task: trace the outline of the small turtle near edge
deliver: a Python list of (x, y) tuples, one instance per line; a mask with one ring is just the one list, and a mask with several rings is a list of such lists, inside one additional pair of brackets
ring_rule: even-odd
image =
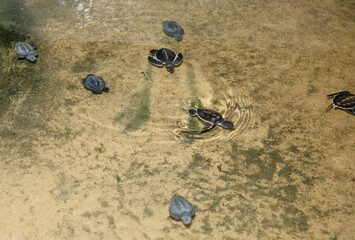
[(189, 114), (192, 116), (196, 116), (201, 120), (210, 124), (212, 125), (209, 128), (205, 129), (200, 132), (201, 134), (209, 131), (213, 129), (218, 125), (219, 125), (227, 129), (234, 129), (234, 124), (230, 121), (228, 121), (224, 118), (223, 118), (221, 114), (212, 110), (202, 109), (196, 108), (193, 108), (189, 109)]
[(108, 92), (109, 90), (109, 88), (105, 87), (105, 82), (101, 77), (97, 76), (94, 75), (96, 74), (88, 74), (86, 78), (82, 79), (82, 82), (85, 88), (92, 91), (92, 93), (97, 94), (104, 92)]
[(164, 48), (163, 48), (159, 50), (152, 49), (150, 52), (151, 55), (154, 55), (154, 57), (150, 56), (148, 57), (148, 61), (152, 64), (158, 67), (162, 67), (165, 65), (167, 70), (171, 73), (173, 73), (176, 66), (180, 65), (182, 61), (183, 57), (182, 53), (175, 54), (174, 52), (168, 49)]
[(346, 111), (351, 114), (355, 114), (355, 94), (351, 94), (350, 92), (346, 91), (341, 91), (343, 92), (339, 92), (327, 95), (327, 97), (333, 97), (333, 101), (332, 102), (326, 110), (327, 111), (328, 111), (332, 108), (338, 108)]
[(163, 21), (162, 24), (164, 33), (169, 36), (171, 37), (175, 37), (176, 41), (181, 41), (184, 33), (184, 31), (181, 26), (180, 26), (174, 21)]
[(184, 199), (183, 197), (179, 196), (174, 196), (170, 199), (169, 206), (169, 213), (172, 218), (176, 220), (182, 220), (185, 225), (190, 225), (191, 223), (192, 218), (195, 214), (194, 208), (192, 204)]
[(29, 62), (35, 63), (37, 59), (35, 58), (39, 55), (38, 54), (35, 50), (37, 48), (34, 44), (30, 44), (22, 42), (16, 42), (15, 45), (15, 50), (18, 55), (17, 58), (20, 59), (26, 58)]

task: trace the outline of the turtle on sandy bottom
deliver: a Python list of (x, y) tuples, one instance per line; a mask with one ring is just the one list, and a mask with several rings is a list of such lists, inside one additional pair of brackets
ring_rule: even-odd
[(171, 37), (175, 37), (176, 41), (181, 41), (183, 37), (184, 31), (181, 26), (180, 26), (174, 21), (163, 21), (162, 24), (164, 33), (169, 36)]
[(183, 57), (182, 53), (175, 54), (174, 52), (168, 49), (164, 48), (163, 48), (159, 50), (152, 49), (150, 52), (151, 55), (154, 55), (154, 57), (150, 56), (148, 57), (148, 61), (152, 64), (158, 67), (162, 67), (165, 65), (167, 70), (171, 73), (173, 73), (176, 66), (180, 65), (183, 59)]
[(82, 82), (85, 88), (92, 91), (92, 93), (97, 94), (104, 92), (108, 92), (109, 90), (109, 88), (105, 87), (105, 82), (101, 77), (97, 76), (94, 74), (88, 74), (86, 78), (82, 79)]
[(183, 197), (179, 196), (174, 196), (170, 199), (169, 206), (169, 213), (172, 218), (176, 220), (182, 220), (185, 225), (190, 225), (191, 223), (192, 218), (195, 214), (194, 208), (192, 204), (184, 199)]
[(353, 94), (347, 91), (341, 91), (343, 92), (339, 92), (327, 95), (327, 97), (333, 97), (333, 101), (332, 102), (326, 110), (327, 111), (328, 111), (332, 108), (338, 108), (346, 111), (351, 114), (354, 114), (355, 116), (355, 94)]
[(201, 120), (210, 124), (212, 124), (208, 128), (201, 131), (200, 134), (205, 133), (213, 129), (218, 125), (219, 125), (227, 129), (231, 129), (232, 130), (234, 129), (234, 125), (231, 121), (227, 121), (226, 119), (222, 117), (222, 115), (215, 111), (206, 109), (195, 108), (191, 108), (190, 110), (189, 108), (189, 114), (192, 116), (196, 116)]
[(15, 50), (18, 55), (17, 58), (20, 59), (26, 58), (29, 61), (33, 63), (35, 63), (37, 59), (35, 58), (39, 55), (38, 54), (35, 50), (37, 48), (34, 44), (30, 44), (22, 42), (16, 42), (15, 45)]

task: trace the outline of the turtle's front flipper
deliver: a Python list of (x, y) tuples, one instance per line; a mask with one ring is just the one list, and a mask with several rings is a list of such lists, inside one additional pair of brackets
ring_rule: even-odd
[(351, 95), (350, 92), (346, 91), (342, 91), (340, 92), (339, 92), (327, 95), (327, 97), (332, 97), (336, 95)]
[(153, 55), (154, 55), (159, 51), (154, 49), (152, 50), (150, 50), (150, 54)]
[(149, 55), (148, 59), (150, 63), (156, 66), (161, 67), (164, 65), (162, 62), (150, 56)]
[(35, 44), (32, 43), (30, 44), (34, 50), (38, 48), (37, 47)]
[(209, 128), (205, 129), (200, 132), (202, 134), (207, 132), (215, 128), (217, 125), (216, 123), (212, 124), (211, 125)]
[(175, 57), (174, 61), (173, 59), (173, 64), (176, 66), (180, 65), (182, 61), (183, 57), (182, 53), (178, 53)]

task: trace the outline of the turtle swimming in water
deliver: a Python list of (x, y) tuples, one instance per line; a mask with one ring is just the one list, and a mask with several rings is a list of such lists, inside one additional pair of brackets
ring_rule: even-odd
[(196, 116), (201, 120), (210, 124), (212, 124), (208, 128), (203, 130), (200, 132), (201, 134), (209, 131), (213, 129), (218, 125), (219, 125), (227, 129), (234, 129), (234, 125), (231, 121), (227, 121), (226, 119), (222, 117), (222, 115), (215, 111), (211, 110), (196, 108), (192, 108), (190, 109), (189, 110), (189, 114), (192, 116)]
[(152, 50), (151, 49), (150, 54), (155, 56), (154, 57), (150, 56), (148, 58), (149, 62), (154, 65), (158, 67), (162, 67), (165, 64), (167, 70), (171, 73), (173, 73), (176, 66), (180, 65), (182, 61), (183, 57), (182, 53), (175, 54), (174, 52), (168, 49), (164, 48), (163, 48), (159, 50)]
[(327, 111), (328, 111), (332, 108), (337, 108), (342, 109), (346, 111), (351, 114), (354, 114), (355, 116), (355, 94), (351, 94), (350, 92), (346, 91), (341, 91), (343, 92), (339, 92), (327, 95), (327, 97), (333, 97), (333, 101), (332, 102), (326, 110)]
[(105, 82), (101, 77), (97, 76), (94, 74), (88, 74), (86, 78), (82, 79), (82, 82), (85, 88), (92, 91), (92, 93), (97, 94), (98, 94), (104, 91), (104, 92), (108, 92), (109, 90), (109, 88), (105, 87)]
[(22, 42), (19, 42), (15, 43), (15, 51), (16, 51), (18, 55), (17, 58), (20, 59), (26, 58), (29, 61), (33, 63), (35, 63), (37, 59), (35, 58), (39, 55), (38, 54), (35, 50), (37, 48), (34, 44), (30, 44)]
[(176, 220), (180, 220), (181, 219), (185, 225), (190, 225), (191, 223), (192, 218), (195, 214), (194, 208), (192, 204), (184, 199), (183, 197), (179, 196), (174, 196), (170, 199), (169, 208), (169, 213), (172, 218)]
[(184, 31), (181, 26), (180, 26), (174, 21), (163, 21), (162, 24), (164, 33), (169, 36), (172, 37), (176, 37), (174, 38), (178, 41), (181, 41), (184, 33)]

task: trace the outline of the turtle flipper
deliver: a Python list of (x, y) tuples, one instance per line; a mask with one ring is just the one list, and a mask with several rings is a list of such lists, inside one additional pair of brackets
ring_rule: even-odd
[(173, 59), (173, 64), (176, 66), (180, 65), (182, 61), (183, 57), (182, 53), (178, 53), (175, 57), (174, 61)]
[(205, 129), (200, 132), (202, 134), (207, 132), (215, 128), (217, 125), (216, 123), (212, 124), (211, 125), (209, 128)]
[(37, 47), (35, 44), (32, 43), (30, 44), (31, 46), (34, 50), (38, 48)]
[(149, 55), (148, 59), (150, 63), (158, 67), (162, 67), (164, 64), (160, 61), (150, 56)]
[(342, 91), (340, 92), (339, 92), (327, 95), (327, 97), (332, 97), (336, 95), (351, 95), (350, 92), (346, 91)]
[(355, 115), (355, 107), (354, 107), (351, 109), (345, 110), (349, 113)]
[(334, 107), (334, 105), (332, 102), (325, 110), (325, 112), (327, 112)]
[(17, 59), (22, 59), (26, 57), (26, 55), (18, 54), (17, 57)]
[(32, 55), (27, 55), (26, 58), (27, 60), (33, 63), (35, 63), (37, 59), (36, 60), (36, 56), (31, 54)]
[(150, 54), (153, 55), (154, 55), (159, 51), (154, 49), (152, 50), (150, 50)]

